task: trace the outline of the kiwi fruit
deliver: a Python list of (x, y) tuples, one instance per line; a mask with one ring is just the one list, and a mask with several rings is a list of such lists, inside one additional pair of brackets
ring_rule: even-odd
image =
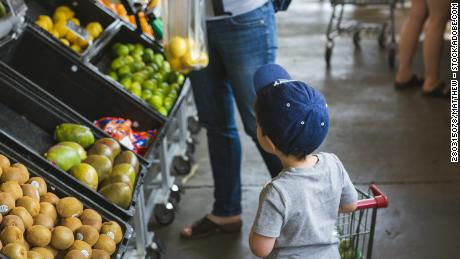
[(118, 244), (122, 241), (123, 235), (122, 229), (118, 223), (114, 221), (109, 221), (104, 223), (103, 222), (100, 232), (100, 234), (104, 234), (114, 239), (115, 243)]
[(28, 251), (27, 254), (27, 259), (44, 259), (44, 256), (39, 253), (35, 251)]
[(125, 163), (131, 164), (134, 169), (136, 173), (138, 173), (140, 168), (139, 162), (137, 157), (132, 151), (126, 150), (128, 151), (124, 151), (117, 156), (113, 164), (113, 168), (114, 167), (117, 165)]
[(72, 250), (71, 250), (65, 255), (64, 259), (87, 259), (90, 257), (86, 255), (85, 254), (86, 251)]
[(105, 251), (100, 249), (94, 249), (93, 248), (92, 253), (91, 259), (110, 259), (110, 255)]
[(88, 151), (88, 155), (101, 155), (105, 156), (113, 163), (115, 157), (113, 152), (109, 146), (102, 144), (96, 144), (91, 147), (92, 148)]
[(49, 247), (35, 247), (30, 250), (38, 253), (43, 256), (44, 259), (54, 259), (55, 256), (52, 251)]
[(24, 240), (23, 232), (17, 227), (15, 226), (7, 226), (1, 231), (0, 236), (0, 240), (4, 246), (10, 243), (22, 243)]
[(19, 216), (22, 220), (24, 224), (25, 230), (33, 225), (33, 219), (29, 212), (23, 207), (17, 207), (12, 210), (11, 209), (10, 215), (14, 215)]
[(10, 163), (9, 159), (5, 156), (1, 154), (0, 155), (0, 170), (4, 171), (10, 167)]
[(75, 237), (77, 240), (81, 240), (86, 242), (87, 243), (91, 246), (93, 246), (98, 241), (99, 237), (99, 231), (95, 228), (91, 226), (87, 225), (82, 225), (80, 228), (75, 231)]
[(31, 177), (27, 183), (32, 185), (38, 189), (39, 193), (40, 197), (41, 196), (47, 193), (47, 185), (44, 179), (40, 177)]
[(60, 224), (61, 225), (67, 227), (73, 231), (75, 233), (77, 229), (79, 229), (82, 225), (82, 223), (80, 219), (76, 217), (70, 217), (68, 218), (62, 218)]
[(39, 202), (40, 200), (40, 195), (38, 189), (34, 186), (30, 184), (23, 184), (22, 186), (21, 184), (22, 193), (23, 191), (23, 196), (27, 196), (32, 198)]
[(52, 230), (55, 224), (55, 221), (48, 215), (40, 213), (34, 217), (33, 218), (33, 225), (40, 225)]
[[(68, 251), (77, 250), (83, 252), (83, 253), (88, 255), (89, 258), (92, 254), (92, 250), (91, 246), (87, 243), (81, 240), (75, 240), (73, 244), (68, 250)], [(86, 253), (84, 252), (82, 251), (86, 251)]]
[(59, 250), (64, 250), (70, 247), (74, 242), (74, 235), (71, 229), (68, 228), (63, 226), (56, 226), (52, 231), (51, 245), (55, 248)]
[(16, 201), (16, 206), (20, 207), (24, 207), (29, 213), (32, 217), (38, 215), (40, 212), (40, 205), (39, 201), (29, 196), (23, 196)]
[(58, 217), (56, 209), (51, 203), (47, 202), (40, 202), (40, 214), (44, 214), (47, 215), (52, 218), (55, 223), (57, 222), (57, 217)]
[(100, 231), (102, 224), (102, 218), (99, 213), (92, 209), (85, 209), (81, 215), (80, 218), (83, 225), (88, 225), (92, 226), (96, 228), (98, 232)]
[(56, 205), (59, 200), (59, 197), (54, 194), (55, 193), (48, 192), (40, 196), (40, 201), (43, 202), (48, 202), (54, 205)]
[(19, 183), (21, 185), (25, 183), (29, 180), (29, 173), (26, 167), (20, 163), (16, 163), (11, 166), (5, 170), (2, 174), (0, 179), (2, 182), (11, 181), (15, 181)]
[(99, 235), (99, 238), (93, 248), (98, 249), (104, 250), (105, 251), (110, 255), (111, 255), (115, 252), (116, 248), (116, 245), (114, 240), (108, 236), (106, 235)]
[(13, 226), (17, 227), (22, 231), (20, 232), (24, 233), (25, 229), (24, 223), (20, 217), (16, 215), (8, 215), (2, 220), (1, 227), (3, 229), (9, 226)]
[(47, 227), (40, 225), (35, 225), (27, 229), (26, 234), (26, 238), (29, 243), (33, 246), (35, 247), (36, 246), (43, 247), (47, 245), (51, 242), (51, 232)]
[(24, 245), (17, 243), (11, 243), (6, 245), (2, 248), (1, 253), (6, 256), (10, 259), (27, 259), (27, 250), (24, 246)]
[(6, 192), (11, 194), (14, 200), (16, 200), (24, 195), (21, 187), (17, 182), (13, 181), (6, 181), (8, 182), (4, 182), (0, 187), (0, 191), (2, 192)]
[(8, 212), (15, 208), (15, 201), (13, 197), (10, 193), (4, 192), (0, 192), (0, 213), (4, 215), (8, 214)]
[(58, 215), (64, 218), (75, 216), (77, 216), (77, 217), (81, 215), (83, 211), (83, 204), (77, 199), (73, 197), (67, 197), (60, 199), (56, 206), (57, 208)]

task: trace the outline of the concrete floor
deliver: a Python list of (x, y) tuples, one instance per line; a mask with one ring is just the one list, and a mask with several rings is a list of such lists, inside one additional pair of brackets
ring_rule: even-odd
[[(375, 40), (363, 37), (361, 51), (355, 51), (349, 37), (336, 40), (331, 69), (327, 71), (324, 60), (324, 35), (331, 10), (329, 2), (295, 0), (287, 13), (277, 14), (279, 42), (278, 62), (286, 67), (294, 77), (307, 82), (323, 91), (328, 101), (331, 115), (331, 127), (329, 135), (321, 150), (335, 153), (341, 158), (355, 184), (363, 186), (373, 182), (377, 182), (390, 198), (390, 207), (379, 211), (373, 258), (459, 258), (458, 247), (460, 236), (460, 178), (460, 164), (449, 164), (449, 102), (444, 100), (431, 100), (420, 97), (420, 91), (395, 92), (392, 87), (393, 71), (388, 68), (386, 52), (379, 49)], [(197, 148), (196, 159), (200, 166), (196, 176), (186, 184), (186, 193), (182, 198), (175, 222), (170, 226), (157, 229), (157, 236), (165, 244), (167, 251), (165, 258), (183, 259), (208, 258), (254, 258), (250, 253), (247, 242), (248, 232), (254, 216), (259, 192), (263, 183), (269, 179), (254, 145), (249, 138), (243, 135), (243, 208), (244, 228), (241, 234), (221, 235), (201, 240), (188, 241), (179, 238), (179, 232), (181, 228), (206, 214), (211, 209), (213, 187), (206, 147), (206, 139), (203, 130), (199, 136), (200, 144)], [(443, 59), (443, 77), (447, 80), (448, 60)], [(398, 28), (406, 11), (398, 10)], [(384, 12), (378, 10), (364, 14), (380, 15)], [(423, 71), (420, 64), (415, 70)], [(358, 12), (352, 13), (356, 16), (363, 16)], [(416, 60), (421, 60), (419, 52)]]

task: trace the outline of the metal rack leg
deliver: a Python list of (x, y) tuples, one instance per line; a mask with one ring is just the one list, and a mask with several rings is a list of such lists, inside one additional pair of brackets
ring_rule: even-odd
[(146, 254), (146, 250), (148, 233), (147, 230), (146, 225), (147, 227), (147, 222), (145, 216), (145, 202), (144, 193), (145, 192), (141, 191), (139, 193), (138, 206), (136, 206), (136, 211), (134, 219), (134, 223), (135, 227), (134, 227), (136, 235), (136, 248), (139, 258), (144, 258)]
[(165, 136), (161, 142), (159, 155), (160, 157), (161, 177), (162, 185), (162, 189), (167, 190), (171, 186), (170, 165), (168, 158), (169, 157), (167, 136)]

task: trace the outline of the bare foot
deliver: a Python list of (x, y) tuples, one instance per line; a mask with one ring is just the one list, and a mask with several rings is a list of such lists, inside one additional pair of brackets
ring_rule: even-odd
[[(209, 220), (219, 225), (227, 224), (231, 223), (235, 223), (241, 221), (241, 215), (232, 216), (228, 217), (222, 217), (211, 214), (208, 214), (207, 217)], [(190, 237), (192, 236), (192, 227), (191, 225), (187, 225), (181, 232), (181, 234), (185, 236)]]

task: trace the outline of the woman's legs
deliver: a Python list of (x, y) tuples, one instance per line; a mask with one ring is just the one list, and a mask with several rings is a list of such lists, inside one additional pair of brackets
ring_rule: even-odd
[(412, 5), (407, 19), (401, 32), (401, 36), (399, 48), (399, 64), (398, 71), (396, 75), (395, 82), (399, 83), (403, 83), (409, 81), (413, 74), (412, 67), (412, 63), (416, 48), (419, 41), (419, 37), (426, 19), (428, 13), (426, 4), (425, 0), (411, 0)]
[(443, 37), (446, 24), (449, 18), (449, 10), (450, 0), (427, 0), (429, 13), (425, 35), (425, 38), (423, 46), (423, 50), (425, 70), (425, 81), (423, 87), (423, 92), (430, 92), (441, 83), (439, 71), (442, 54)]

